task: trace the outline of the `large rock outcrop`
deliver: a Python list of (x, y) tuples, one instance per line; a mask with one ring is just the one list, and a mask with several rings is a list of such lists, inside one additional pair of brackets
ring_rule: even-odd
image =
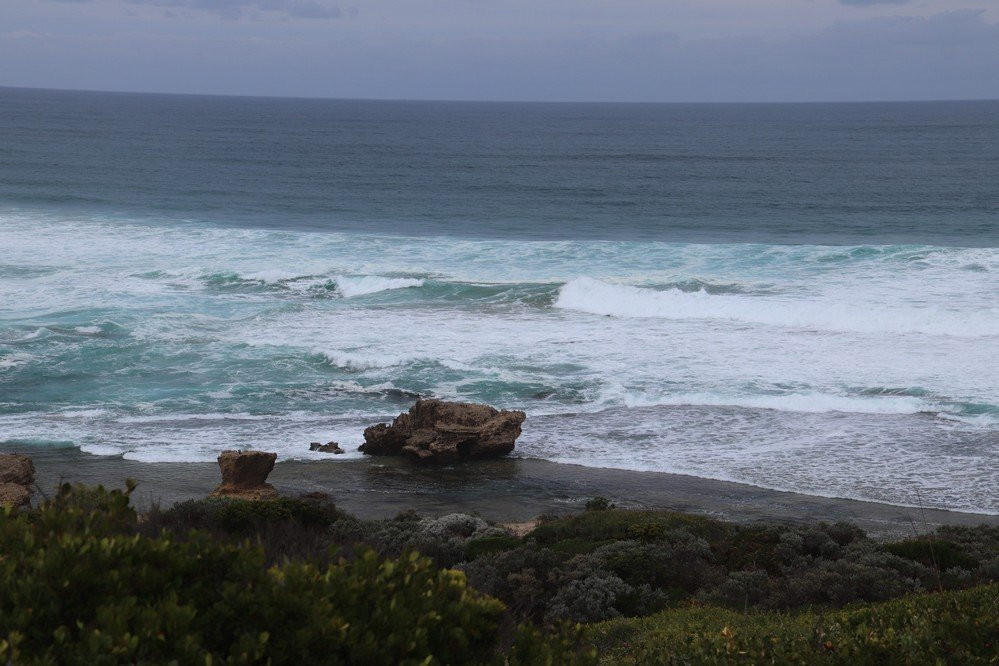
[(30, 502), (31, 491), (30, 486), (34, 483), (35, 469), (30, 457), (20, 454), (0, 454), (0, 505), (27, 506)]
[(404, 455), (420, 461), (445, 463), (502, 456), (513, 450), (526, 414), (521, 411), (499, 411), (485, 404), (450, 402), (432, 399), (418, 401), (409, 411), (396, 417), (390, 425), (380, 424), (367, 428), (364, 432), (365, 443), (359, 449), (364, 453), (374, 455)]
[(263, 499), (277, 496), (277, 492), (270, 484), (266, 483), (266, 478), (273, 469), (277, 457), (276, 453), (257, 451), (244, 451), (226, 450), (217, 457), (222, 476), (222, 483), (210, 494), (214, 496), (232, 497), (242, 499)]

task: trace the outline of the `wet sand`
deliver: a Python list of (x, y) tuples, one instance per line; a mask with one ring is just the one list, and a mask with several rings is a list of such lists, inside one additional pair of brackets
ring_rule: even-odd
[[(861, 501), (820, 497), (762, 489), (748, 485), (680, 475), (582, 467), (537, 460), (512, 458), (445, 467), (419, 466), (409, 461), (385, 458), (338, 460), (278, 462), (268, 481), (285, 494), (325, 491), (340, 508), (363, 518), (389, 517), (408, 509), (431, 515), (455, 512), (473, 513), (498, 522), (523, 522), (542, 515), (580, 511), (589, 497), (605, 496), (621, 507), (677, 510), (741, 522), (773, 521), (782, 522), (851, 521), (878, 536), (901, 536), (929, 531), (942, 524), (973, 525), (984, 523), (999, 526), (999, 516), (902, 507)], [(115, 457), (91, 456), (75, 449), (25, 450), (35, 460), (37, 485), (49, 493), (62, 481), (122, 487), (127, 477), (139, 482), (133, 501), (142, 509), (156, 503), (166, 507), (174, 502), (206, 496), (221, 479), (215, 463), (142, 463)]]

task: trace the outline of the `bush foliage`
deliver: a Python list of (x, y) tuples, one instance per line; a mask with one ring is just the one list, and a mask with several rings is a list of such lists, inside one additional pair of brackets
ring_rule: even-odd
[(692, 600), (742, 611), (753, 609), (786, 610), (815, 606), (840, 607), (851, 603), (884, 601), (920, 591), (964, 588), (999, 579), (999, 529), (985, 526), (974, 528), (944, 528), (931, 535), (885, 544), (872, 540), (855, 525), (843, 523), (800, 526), (782, 525), (735, 525), (703, 517), (668, 512), (615, 510), (597, 501), (585, 513), (543, 521), (520, 545), (481, 552), (462, 565), (473, 587), (504, 601), (518, 619), (535, 622), (589, 622), (644, 615)]
[(981, 659), (997, 643), (983, 639), (995, 626), (999, 568), (999, 528), (951, 528), (893, 543), (877, 543), (854, 525), (739, 525), (674, 512), (626, 511), (598, 498), (582, 514), (547, 519), (521, 540), (477, 517), (458, 513), (429, 519), (408, 511), (388, 520), (359, 520), (340, 511), (323, 496), (261, 500), (203, 499), (137, 516), (129, 504), (130, 483), (125, 492), (66, 486), (36, 510), (0, 512), (0, 658), (10, 663), (485, 663), (534, 664), (591, 663), (592, 657), (575, 623), (600, 623), (588, 634), (610, 655), (642, 663), (708, 663), (726, 661), (893, 663), (903, 649), (917, 649), (944, 661)]
[[(85, 664), (146, 663), (349, 663), (353, 664), (506, 663), (567, 663), (587, 659), (568, 638), (549, 638), (529, 628), (518, 632), (503, 655), (499, 650), (506, 622), (504, 604), (470, 590), (462, 572), (438, 569), (429, 559), (411, 551), (396, 559), (382, 559), (370, 548), (325, 566), (296, 560), (268, 567), (261, 547), (219, 540), (203, 532), (190, 532), (178, 540), (170, 530), (154, 535), (143, 533), (126, 492), (63, 487), (57, 497), (33, 511), (0, 510), (0, 654), (8, 663)], [(238, 530), (246, 529), (246, 505), (210, 505), (211, 520)], [(253, 514), (285, 520), (303, 507), (280, 502), (252, 505)], [(299, 520), (314, 520), (311, 512)]]
[(898, 600), (828, 612), (806, 612), (794, 614), (768, 613), (745, 614), (715, 607), (699, 607), (675, 609), (640, 619), (615, 620), (593, 626), (587, 631), (607, 663), (634, 664), (729, 664), (733, 663), (826, 664), (987, 664), (999, 661), (999, 585), (992, 584), (961, 591), (915, 595)]

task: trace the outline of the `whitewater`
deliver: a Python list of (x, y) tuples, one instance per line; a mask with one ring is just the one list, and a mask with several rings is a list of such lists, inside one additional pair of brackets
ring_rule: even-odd
[(236, 444), (274, 450), (283, 458), (317, 459), (308, 442), (335, 440), (354, 452), (365, 426), (390, 418), (422, 396), (485, 402), (528, 412), (517, 454), (575, 464), (680, 473), (816, 494), (992, 513), (999, 512), (999, 384), (995, 379), (999, 334), (999, 249), (896, 244), (849, 246), (577, 240), (502, 240), (229, 228), (192, 221), (46, 213), (12, 208), (0, 211), (0, 440), (26, 448), (64, 446), (142, 461), (205, 461)]

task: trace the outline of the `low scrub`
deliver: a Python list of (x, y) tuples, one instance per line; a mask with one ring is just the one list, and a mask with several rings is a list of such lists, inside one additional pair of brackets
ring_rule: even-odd
[(584, 513), (544, 521), (515, 548), (509, 542), (493, 550), (486, 548), (461, 565), (475, 588), (501, 599), (520, 620), (535, 622), (591, 622), (646, 615), (673, 606), (694, 602), (739, 610), (790, 610), (816, 606), (835, 607), (861, 602), (880, 602), (927, 590), (961, 589), (999, 579), (999, 530), (990, 527), (944, 528), (934, 534), (887, 544), (874, 541), (855, 525), (844, 523), (808, 525), (736, 525), (707, 518), (669, 512), (616, 510), (606, 501), (593, 501)]
[(604, 664), (727, 664), (736, 663), (825, 664), (987, 664), (999, 661), (999, 584), (989, 584), (962, 591), (922, 594), (887, 602), (824, 612), (778, 613), (742, 613), (715, 607), (693, 607), (672, 609), (646, 618), (615, 620), (591, 626), (587, 634), (601, 654)]

